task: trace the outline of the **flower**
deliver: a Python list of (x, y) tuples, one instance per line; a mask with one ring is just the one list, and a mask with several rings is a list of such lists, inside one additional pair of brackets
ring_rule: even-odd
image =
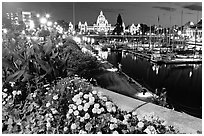
[(79, 134), (87, 134), (87, 132), (83, 130), (81, 130), (80, 129)]
[(7, 92), (9, 90), (6, 88), (2, 91)]
[(75, 116), (79, 115), (79, 111), (77, 110), (75, 110), (74, 113)]
[(97, 109), (93, 108), (92, 111), (92, 113), (96, 113), (97, 111)]
[(89, 97), (89, 95), (88, 94), (84, 94), (83, 98), (84, 96), (84, 99), (88, 99)]
[(51, 105), (49, 101), (47, 104), (46, 102), (46, 107), (49, 107)]
[(11, 87), (14, 87), (15, 82), (9, 82), (11, 85)]
[(112, 111), (115, 112), (116, 112), (116, 107), (114, 107), (116, 106), (112, 107)]
[(95, 103), (94, 106), (94, 108), (99, 108), (100, 107), (99, 103)]
[(113, 134), (120, 134), (116, 131), (113, 131), (112, 135)]
[(97, 109), (97, 114), (101, 114), (102, 110), (101, 112), (101, 109)]
[(82, 100), (78, 99), (76, 102), (77, 105), (80, 105), (82, 102)]
[(89, 113), (86, 113), (84, 117), (85, 119), (89, 119), (90, 117)]
[(68, 113), (70, 114), (73, 113), (73, 109), (69, 109)]
[(52, 99), (57, 100), (58, 98), (58, 94), (52, 97), (54, 98)]
[(84, 119), (86, 118), (82, 117), (80, 118), (80, 122), (84, 122)]
[(82, 96), (83, 94), (83, 92), (80, 92), (79, 95)]
[(110, 124), (109, 128), (111, 129), (109, 130), (113, 130), (114, 128), (114, 124)]
[(17, 95), (20, 95), (21, 93), (20, 89), (18, 92), (17, 90)]
[(103, 133), (99, 131), (98, 133), (97, 131), (97, 134), (101, 134)]
[(117, 119), (115, 118), (111, 118), (110, 122), (115, 123), (117, 123)]
[(69, 129), (66, 127), (65, 126), (63, 130), (66, 131)]
[(82, 105), (78, 105), (78, 109), (80, 112), (83, 108), (83, 106)]
[(93, 90), (95, 91), (92, 91), (93, 94), (97, 94), (97, 91)]
[(143, 128), (144, 127), (144, 123), (142, 122), (138, 122), (138, 125), (137, 123), (138, 128)]
[(107, 97), (103, 96), (101, 99), (106, 102), (107, 101)]
[(15, 96), (17, 93), (18, 92), (14, 91), (11, 93)]
[(2, 92), (3, 98), (7, 97), (7, 93)]
[(72, 131), (73, 130), (77, 128), (76, 124), (74, 122), (71, 126)]
[(85, 126), (85, 130), (90, 131), (92, 129), (92, 125), (89, 121)]
[(137, 114), (135, 110), (133, 113), (132, 111), (132, 115), (135, 116)]

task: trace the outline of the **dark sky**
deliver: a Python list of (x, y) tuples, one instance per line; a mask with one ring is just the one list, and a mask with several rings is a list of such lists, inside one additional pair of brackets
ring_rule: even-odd
[[(198, 13), (198, 21), (202, 16), (202, 2), (162, 2), (164, 3), (158, 2), (75, 2), (75, 18), (76, 22), (81, 21), (82, 23), (87, 20), (87, 23), (91, 25), (96, 22), (96, 20), (101, 10), (102, 10), (108, 22), (114, 25), (116, 21), (118, 14), (121, 14), (123, 20), (126, 25), (141, 23), (145, 23), (148, 25), (158, 24), (158, 15), (160, 19), (159, 25), (160, 24), (168, 27), (170, 24), (170, 13), (171, 15), (171, 25), (175, 24), (181, 26), (181, 12), (183, 9), (183, 23), (190, 21), (196, 22)], [(2, 12), (3, 16), (8, 12), (16, 12), (18, 7), (26, 11), (35, 11), (41, 14), (46, 13), (50, 13), (53, 20), (57, 20), (62, 19), (66, 21), (73, 22), (73, 2), (2, 2)]]

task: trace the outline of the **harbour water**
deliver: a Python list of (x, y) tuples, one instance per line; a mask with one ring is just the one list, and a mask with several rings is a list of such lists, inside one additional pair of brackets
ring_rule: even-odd
[(158, 92), (165, 88), (165, 90), (167, 93), (167, 100), (174, 109), (192, 115), (196, 117), (202, 118), (202, 64), (171, 64), (167, 65), (165, 64), (161, 65), (157, 65), (153, 63), (151, 63), (148, 59), (142, 58), (133, 54), (129, 53), (121, 52), (109, 52), (108, 55), (106, 51), (107, 56), (107, 60), (115, 66), (117, 67), (120, 62), (122, 70), (130, 77), (137, 81), (154, 93)]

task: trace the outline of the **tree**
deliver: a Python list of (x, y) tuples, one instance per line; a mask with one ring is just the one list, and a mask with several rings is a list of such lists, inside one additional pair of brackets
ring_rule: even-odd
[(117, 33), (117, 35), (120, 35), (122, 31), (123, 32), (122, 19), (120, 13), (117, 18), (117, 22), (115, 26), (116, 26), (114, 30), (113, 29), (113, 34)]

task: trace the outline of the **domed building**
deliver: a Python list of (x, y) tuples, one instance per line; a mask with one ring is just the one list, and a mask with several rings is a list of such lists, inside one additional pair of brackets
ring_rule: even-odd
[(113, 26), (110, 25), (112, 24), (109, 24), (102, 11), (101, 11), (99, 16), (97, 18), (96, 24), (93, 24), (93, 26), (88, 26), (86, 21), (83, 25), (80, 21), (78, 25), (79, 31), (83, 33), (84, 32), (91, 32), (102, 33), (106, 33), (113, 30), (115, 27)]

